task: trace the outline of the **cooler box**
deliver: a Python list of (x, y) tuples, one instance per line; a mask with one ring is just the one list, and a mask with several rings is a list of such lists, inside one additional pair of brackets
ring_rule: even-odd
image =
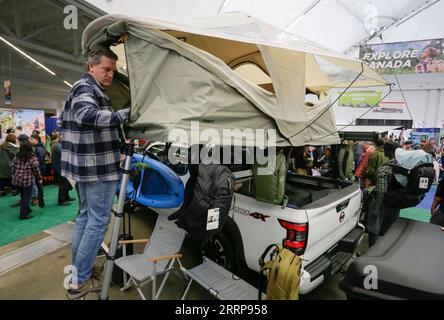
[[(362, 256), (356, 259), (350, 266), (339, 286), (347, 295), (348, 299), (364, 299), (368, 300), (393, 299), (444, 299), (444, 232), (436, 225), (404, 219), (398, 219), (381, 239)], [(377, 289), (366, 289), (363, 284), (375, 283), (364, 279), (372, 273), (370, 270), (377, 270)]]

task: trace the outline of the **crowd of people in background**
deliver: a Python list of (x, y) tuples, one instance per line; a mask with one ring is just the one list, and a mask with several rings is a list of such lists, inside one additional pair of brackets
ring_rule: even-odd
[[(401, 148), (405, 150), (423, 150), (432, 155), (435, 168), (437, 173), (435, 183), (442, 179), (444, 173), (442, 161), (444, 150), (444, 138), (441, 138), (438, 145), (435, 139), (423, 140), (417, 144), (413, 144), (411, 140), (406, 140), (401, 143), (401, 139), (394, 136), (379, 137), (376, 141), (343, 141), (343, 144), (352, 146), (353, 169), (354, 180), (360, 183), (362, 190), (376, 185), (376, 176), (378, 168), (385, 162), (394, 158), (396, 149)], [(292, 170), (297, 174), (304, 175), (322, 175), (332, 168), (333, 155), (331, 146), (322, 146), (318, 147), (312, 146), (298, 147), (291, 161)], [(341, 166), (341, 162), (337, 165)]]
[(47, 141), (46, 145), (42, 142), (40, 130), (34, 130), (30, 136), (20, 132), (22, 128), (9, 128), (6, 132), (6, 136), (3, 143), (0, 146), (0, 196), (4, 197), (10, 194), (13, 196), (20, 194), (20, 199), (10, 207), (20, 207), (19, 214), (19, 220), (26, 220), (32, 218), (32, 206), (44, 206), (43, 192), (44, 176), (53, 175), (55, 184), (58, 184), (58, 196), (57, 205), (64, 206), (70, 205), (70, 201), (76, 200), (69, 196), (69, 192), (72, 188), (71, 184), (66, 178), (61, 176), (61, 159), (60, 132), (56, 130), (50, 135), (46, 137)]
[[(30, 219), (31, 206), (39, 205), (39, 189), (43, 190), (43, 177), (51, 173), (54, 177), (54, 181), (58, 186), (57, 205), (68, 206), (74, 199), (70, 197), (69, 192), (73, 188), (69, 180), (61, 175), (61, 133), (57, 130), (47, 137), (46, 147), (42, 140), (39, 130), (34, 130), (30, 136), (23, 133), (16, 135), (22, 128), (11, 128), (6, 131), (6, 135), (3, 142), (0, 146), (0, 196), (20, 194), (21, 199), (11, 206), (20, 208), (19, 219)], [(442, 161), (444, 152), (444, 138), (440, 138), (438, 145), (434, 139), (424, 140), (417, 144), (413, 144), (410, 140), (401, 139), (395, 136), (379, 137), (376, 141), (342, 141), (349, 148), (352, 159), (351, 177), (344, 178), (358, 182), (362, 190), (366, 190), (375, 186), (377, 181), (377, 170), (383, 163), (395, 158), (395, 152), (398, 147), (406, 150), (416, 150), (420, 149), (432, 155), (436, 173), (435, 183), (441, 180), (444, 174)], [(296, 148), (291, 161), (291, 170), (297, 174), (314, 176), (327, 174), (333, 167), (335, 160), (339, 167), (343, 166), (340, 159), (333, 159), (332, 147), (328, 146), (319, 147), (311, 146)]]
[[(443, 174), (444, 138), (440, 139), (439, 143), (433, 138), (427, 139), (423, 139), (418, 143), (414, 143), (410, 140), (391, 135), (377, 138), (375, 141), (343, 141), (339, 147), (334, 160), (331, 147), (321, 147), (307, 146), (300, 148), (296, 148), (296, 154), (292, 157), (290, 170), (299, 175), (325, 175), (332, 167), (333, 160), (337, 162), (338, 172), (337, 176), (342, 179), (358, 182), (360, 186), (363, 194), (363, 211), (365, 211), (366, 200), (373, 191), (378, 185), (379, 170), (383, 164), (395, 161), (395, 154), (397, 149), (401, 148), (407, 151), (423, 150), (427, 154), (431, 156), (432, 162), (436, 173), (434, 183), (439, 183), (431, 211), (432, 217), (431, 222), (444, 226), (444, 183)], [(349, 157), (351, 153), (352, 160), (344, 158), (344, 153)], [(349, 170), (346, 169), (349, 165), (353, 167)], [(348, 171), (352, 172), (352, 176), (349, 175)]]

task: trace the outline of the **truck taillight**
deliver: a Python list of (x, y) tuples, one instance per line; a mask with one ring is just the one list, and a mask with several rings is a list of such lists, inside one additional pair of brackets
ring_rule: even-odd
[(286, 229), (287, 233), (286, 237), (283, 241), (283, 246), (288, 249), (290, 249), (299, 255), (302, 255), (305, 251), (307, 245), (308, 227), (308, 223), (302, 223), (304, 224), (297, 223), (293, 223), (283, 220), (278, 220), (282, 228)]

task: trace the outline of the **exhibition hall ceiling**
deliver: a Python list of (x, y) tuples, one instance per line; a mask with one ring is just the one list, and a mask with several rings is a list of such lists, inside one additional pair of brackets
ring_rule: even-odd
[[(83, 70), (80, 43), (83, 30), (90, 21), (106, 13), (116, 13), (137, 16), (202, 16), (221, 12), (244, 11), (275, 26), (297, 34), (333, 50), (357, 56), (358, 46), (364, 42), (371, 43), (391, 42), (443, 38), (444, 20), (440, 17), (444, 9), (444, 1), (434, 0), (282, 0), (275, 1), (261, 0), (90, 0), (0, 0), (0, 37), (13, 44), (55, 72), (58, 76), (53, 76), (0, 41), (0, 82), (12, 80), (13, 105), (21, 107), (36, 107), (45, 106), (51, 109), (60, 108), (69, 90), (69, 86), (62, 81), (73, 83), (79, 78)], [(77, 9), (76, 28), (72, 28), (72, 20), (69, 20), (72, 6)]]
[(170, 16), (201, 16), (226, 12), (242, 11), (250, 14), (268, 23), (318, 43), (335, 51), (344, 52), (356, 44), (364, 40), (377, 43), (442, 38), (444, 27), (444, 20), (441, 15), (444, 10), (444, 1), (440, 0), (280, 0), (273, 1), (267, 0), (166, 0), (162, 1), (154, 0), (87, 0), (92, 4), (109, 13), (124, 14), (135, 16), (166, 17)]
[[(0, 0), (0, 37), (12, 44), (45, 66), (57, 75), (52, 75), (19, 53), (4, 42), (0, 40), (0, 81), (3, 88), (3, 80), (11, 80), (12, 86), (12, 99), (14, 107), (55, 109), (60, 107), (70, 88), (64, 81), (72, 84), (81, 76), (83, 68), (83, 60), (81, 56), (81, 37), (83, 30), (90, 21), (104, 13), (84, 1), (38, 0)], [(77, 9), (77, 26), (69, 16), (70, 12), (68, 5), (74, 5)]]

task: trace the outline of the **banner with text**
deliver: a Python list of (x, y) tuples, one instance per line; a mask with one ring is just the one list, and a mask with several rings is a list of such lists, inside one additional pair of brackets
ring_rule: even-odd
[(429, 40), (405, 42), (382, 44), (368, 45), (361, 46), (360, 51), (360, 59), (369, 64), (369, 66), (381, 73), (388, 74), (404, 74), (437, 73), (444, 73), (444, 39), (437, 39), (433, 40)]
[(344, 93), (339, 99), (338, 106), (342, 107), (363, 108), (369, 108), (377, 105), (380, 100), (381, 100), (382, 92), (378, 91), (350, 91)]
[(403, 101), (383, 101), (377, 107), (372, 110), (372, 112), (377, 113), (403, 113), (406, 108), (405, 102)]

